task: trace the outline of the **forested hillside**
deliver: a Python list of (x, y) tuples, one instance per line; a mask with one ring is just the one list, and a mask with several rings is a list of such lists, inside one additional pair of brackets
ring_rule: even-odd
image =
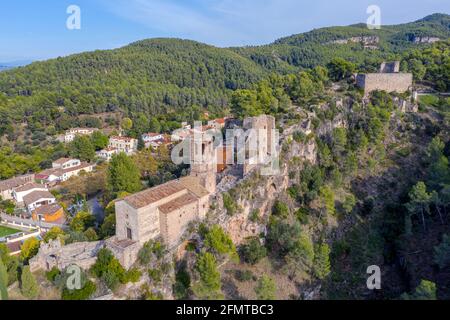
[[(93, 115), (101, 113), (119, 111), (133, 119), (156, 117), (162, 123), (199, 119), (202, 111), (207, 110), (214, 115), (226, 114), (231, 93), (237, 89), (249, 89), (257, 82), (275, 71), (284, 75), (297, 73), (300, 69), (329, 64), (333, 59), (342, 58), (352, 63), (346, 72), (374, 71), (384, 59), (403, 59), (402, 70), (414, 72), (415, 79), (432, 81), (442, 91), (447, 91), (448, 77), (443, 68), (448, 62), (448, 47), (437, 46), (423, 58), (421, 50), (431, 44), (417, 42), (418, 37), (437, 37), (444, 40), (450, 36), (448, 15), (435, 14), (413, 23), (384, 27), (379, 30), (370, 30), (362, 25), (325, 28), (281, 39), (270, 45), (258, 47), (236, 48), (218, 48), (191, 41), (175, 39), (153, 39), (140, 41), (119, 49), (91, 52), (34, 63), (28, 66), (0, 72), (0, 136), (8, 133), (8, 140), (15, 141), (23, 134), (22, 128), (29, 129), (35, 134), (40, 131), (50, 134), (54, 132), (61, 132), (74, 125), (89, 125), (102, 126), (96, 119), (80, 120), (80, 115)], [(331, 41), (374, 35), (380, 37), (376, 49), (366, 49), (362, 43), (330, 44)], [(163, 126), (168, 130), (174, 127), (170, 124)], [(19, 122), (25, 126), (18, 127)]]
[[(444, 40), (450, 37), (450, 16), (445, 14), (433, 14), (415, 22), (398, 25), (384, 26), (379, 29), (369, 30), (365, 24), (359, 24), (342, 27), (330, 27), (313, 30), (309, 32), (282, 38), (269, 45), (255, 47), (235, 48), (234, 50), (258, 63), (266, 68), (276, 70), (286, 70), (286, 65), (307, 68), (325, 64), (335, 57), (341, 57), (353, 62), (365, 70), (376, 70), (379, 61), (383, 59), (395, 59), (400, 57), (400, 53), (417, 47), (418, 43), (427, 37), (434, 37)], [(352, 42), (345, 44), (333, 43), (334, 41), (345, 40), (353, 37), (364, 37), (363, 41)], [(373, 37), (379, 37), (375, 41)]]

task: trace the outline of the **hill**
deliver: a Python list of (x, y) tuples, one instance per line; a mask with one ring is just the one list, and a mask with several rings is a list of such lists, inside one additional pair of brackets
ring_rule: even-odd
[(277, 70), (286, 68), (286, 64), (292, 66), (304, 68), (309, 68), (329, 62), (332, 58), (341, 57), (371, 70), (381, 60), (398, 58), (398, 54), (406, 50), (431, 42), (437, 38), (444, 40), (450, 38), (450, 16), (446, 14), (433, 14), (414, 22), (397, 25), (383, 26), (379, 29), (369, 30), (365, 24), (357, 24), (349, 26), (329, 27), (317, 29), (304, 33), (282, 38), (268, 45), (254, 47), (232, 48), (238, 53), (247, 57), (266, 68)]
[(231, 48), (219, 48), (188, 40), (172, 39), (152, 39), (136, 42), (119, 49), (89, 52), (35, 63), (0, 73), (0, 135), (9, 131), (14, 137), (14, 123), (25, 122), (35, 130), (49, 127), (61, 131), (78, 124), (79, 115), (93, 115), (106, 112), (120, 111), (134, 119), (142, 115), (148, 118), (156, 116), (164, 121), (181, 121), (197, 119), (204, 108), (215, 114), (223, 113), (233, 90), (250, 87), (259, 80), (275, 71), (283, 74), (294, 73), (300, 69), (327, 64), (333, 57), (342, 57), (356, 63), (360, 71), (374, 70), (383, 59), (398, 58), (400, 53), (409, 49), (427, 46), (431, 38), (446, 39), (450, 37), (450, 16), (442, 14), (435, 14), (415, 22), (400, 25), (383, 27), (379, 30), (370, 30), (361, 24), (344, 27), (332, 27), (313, 30), (309, 32), (280, 39), (269, 45), (257, 47)]

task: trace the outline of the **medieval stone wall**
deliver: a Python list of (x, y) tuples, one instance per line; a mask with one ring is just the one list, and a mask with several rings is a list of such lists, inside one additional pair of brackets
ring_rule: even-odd
[(382, 90), (388, 92), (395, 92), (402, 93), (408, 91), (412, 84), (413, 78), (412, 74), (408, 73), (373, 73), (369, 74), (358, 74), (356, 80), (357, 85), (365, 90), (365, 94), (377, 90)]

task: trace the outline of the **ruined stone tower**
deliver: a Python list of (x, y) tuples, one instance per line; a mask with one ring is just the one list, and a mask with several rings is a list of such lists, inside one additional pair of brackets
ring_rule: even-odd
[(201, 185), (211, 194), (216, 192), (217, 157), (214, 145), (213, 136), (207, 132), (201, 132), (197, 131), (189, 137), (190, 145), (190, 165), (191, 171), (190, 175), (199, 178)]

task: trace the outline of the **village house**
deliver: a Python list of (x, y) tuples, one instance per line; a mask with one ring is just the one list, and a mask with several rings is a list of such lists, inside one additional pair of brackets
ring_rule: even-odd
[(142, 139), (143, 141), (146, 145), (152, 142), (160, 141), (164, 139), (164, 134), (158, 133), (145, 133), (142, 135)]
[(99, 158), (108, 162), (112, 159), (112, 156), (118, 153), (118, 149), (112, 148), (107, 148), (101, 150), (96, 153)]
[(20, 187), (15, 189), (13, 192), (13, 197), (15, 201), (19, 204), (23, 202), (23, 198), (27, 195), (35, 191), (46, 191), (48, 190), (45, 185), (41, 184), (34, 183), (32, 182)]
[(53, 185), (60, 182), (64, 182), (74, 176), (78, 176), (82, 172), (90, 173), (94, 170), (95, 165), (87, 162), (82, 162), (78, 159), (62, 158), (57, 160), (52, 163), (52, 168), (48, 169), (36, 174), (36, 180)]
[(89, 136), (93, 134), (93, 132), (97, 131), (99, 129), (93, 128), (74, 128), (67, 130), (64, 137), (64, 141), (67, 143), (68, 143), (72, 142), (75, 138), (77, 136), (87, 135)]
[(64, 225), (66, 221), (63, 208), (60, 205), (56, 203), (52, 203), (52, 204), (45, 205), (38, 207), (32, 211), (32, 219), (35, 221), (41, 221), (49, 223)]
[(35, 176), (34, 174), (27, 174), (29, 175), (24, 175), (1, 181), (0, 182), (0, 196), (2, 200), (13, 200), (13, 194), (15, 189), (25, 185), (29, 183), (34, 182)]
[(227, 118), (219, 118), (217, 119), (216, 119), (208, 121), (207, 125), (215, 129), (221, 130), (222, 129), (225, 127)]
[(33, 191), (33, 192), (23, 197), (23, 201), (25, 206), (29, 213), (31, 213), (36, 209), (42, 206), (51, 204), (56, 203), (56, 200), (54, 196), (48, 191)]
[(117, 153), (123, 152), (128, 155), (132, 155), (137, 152), (138, 146), (138, 140), (133, 138), (121, 136), (112, 136), (111, 138), (110, 136), (108, 148), (111, 149), (117, 149)]

